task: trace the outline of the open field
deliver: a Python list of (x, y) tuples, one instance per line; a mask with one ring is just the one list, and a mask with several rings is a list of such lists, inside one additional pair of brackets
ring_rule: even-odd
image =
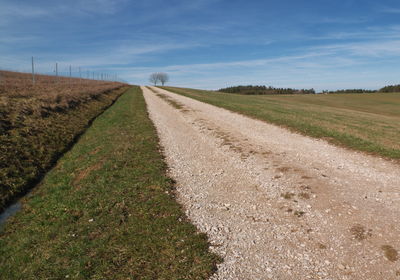
[(174, 199), (173, 181), (166, 176), (166, 165), (159, 151), (158, 139), (152, 123), (148, 117), (144, 100), (139, 88), (134, 87), (121, 96), (114, 105), (98, 117), (70, 151), (61, 158), (54, 169), (47, 174), (42, 183), (23, 199), (23, 209), (8, 221), (0, 233), (0, 276), (5, 279), (207, 279), (213, 271), (218, 258), (208, 252), (208, 244), (204, 234), (198, 234), (194, 226), (187, 222), (181, 208)]
[(74, 141), (77, 136), (89, 125), (90, 121), (102, 112), (118, 98), (126, 89), (126, 85), (120, 83), (99, 81), (90, 81), (71, 78), (62, 78), (58, 80), (54, 77), (36, 75), (37, 83), (33, 87), (28, 74), (1, 71), (0, 87), (0, 199), (0, 211), (4, 208), (7, 204), (20, 195), (29, 190), (52, 165), (55, 161)]
[(86, 97), (92, 97), (104, 91), (122, 85), (118, 82), (96, 80), (75, 78), (50, 76), (48, 75), (35, 75), (35, 84), (32, 83), (32, 74), (7, 71), (0, 70), (0, 92), (1, 96), (14, 97), (25, 97), (32, 98), (34, 97), (46, 103), (58, 102), (62, 104), (62, 99), (66, 102), (82, 100), (82, 95)]
[(297, 132), (314, 137), (323, 139), (335, 144), (396, 160), (400, 159), (400, 93), (353, 94), (309, 95), (273, 96), (248, 96), (182, 88), (164, 87), (164, 88), (183, 95), (227, 109), (289, 128)]

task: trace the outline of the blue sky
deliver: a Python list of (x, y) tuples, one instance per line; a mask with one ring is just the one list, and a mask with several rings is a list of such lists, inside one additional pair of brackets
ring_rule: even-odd
[(125, 80), (135, 84), (148, 84), (148, 75), (158, 70), (170, 74), (171, 85), (197, 88), (212, 89), (241, 84), (259, 84), (283, 87), (326, 89), (355, 88), (378, 88), (388, 84), (400, 84), (400, 2), (396, 0), (371, 1), (367, 0), (310, 0), (306, 1), (284, 0), (277, 1), (171, 0), (167, 1), (157, 0), (136, 1), (120, 0), (70, 0), (66, 1), (50, 0), (0, 0), (0, 68), (23, 71), (29, 70), (30, 57), (34, 55), (38, 72), (51, 73), (57, 60), (61, 71), (66, 71), (71, 64), (76, 72), (78, 65), (85, 74), (87, 70), (101, 72), (116, 73)]

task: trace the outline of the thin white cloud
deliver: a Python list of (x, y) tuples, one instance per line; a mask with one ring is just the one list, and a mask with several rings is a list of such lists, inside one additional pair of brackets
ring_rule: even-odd
[(67, 2), (61, 1), (55, 1), (49, 2), (47, 6), (36, 4), (32, 2), (3, 1), (1, 4), (0, 13), (0, 24), (6, 24), (10, 25), (16, 21), (47, 17), (56, 18), (60, 16), (70, 15), (86, 16), (92, 14), (113, 14), (121, 10), (128, 1), (129, 0), (112, 0), (114, 1), (106, 0), (72, 0)]
[(336, 54), (344, 56), (344, 55), (356, 57), (387, 57), (400, 56), (400, 40), (388, 40), (384, 41), (371, 41), (363, 42), (347, 43), (327, 45), (316, 47), (313, 49), (318, 50), (326, 50)]
[(365, 39), (368, 40), (376, 40), (389, 39), (400, 38), (400, 25), (389, 25), (391, 26), (379, 27), (375, 27), (373, 26), (367, 27), (361, 30), (353, 31), (348, 31), (334, 32), (328, 33), (324, 35), (315, 37), (311, 37), (308, 39), (317, 40), (361, 40)]
[(386, 7), (385, 7), (381, 9), (381, 12), (385, 13), (394, 14), (400, 14), (400, 8)]
[[(263, 73), (269, 73), (275, 71), (278, 73), (287, 73), (301, 71), (319, 71), (322, 69), (326, 69), (338, 67), (342, 67), (356, 64), (356, 62), (349, 58), (339, 59), (327, 56), (329, 53), (322, 50), (318, 52), (314, 51), (303, 55), (285, 56), (267, 59), (247, 60), (228, 62), (222, 62), (202, 64), (178, 65), (172, 65), (161, 67), (116, 67), (111, 69), (127, 73), (125, 78), (145, 79), (151, 72), (158, 71), (164, 71), (176, 76), (186, 76), (197, 77), (203, 75), (210, 77), (210, 75), (217, 75), (221, 77), (228, 75), (229, 77), (233, 73), (256, 73), (259, 77)], [(243, 77), (243, 74), (238, 75)]]
[(388, 75), (387, 72), (376, 72), (370, 58), (381, 57), (400, 57), (400, 40), (381, 41), (375, 41), (349, 44), (336, 44), (310, 48), (300, 55), (284, 56), (272, 58), (223, 62), (182, 65), (172, 65), (156, 67), (117, 67), (112, 69), (123, 73), (125, 79), (135, 83), (146, 83), (150, 73), (157, 71), (169, 72), (174, 81), (174, 85), (209, 89), (213, 89), (236, 84), (263, 84), (284, 87), (309, 88), (313, 87), (319, 90), (351, 87), (356, 88), (376, 88), (386, 84), (396, 82), (397, 76), (393, 73)]
[(157, 42), (145, 44), (141, 46), (136, 46), (134, 42), (125, 45), (117, 48), (113, 50), (113, 54), (114, 53), (119, 56), (124, 57), (135, 55), (147, 54), (152, 53), (158, 53), (165, 52), (173, 50), (186, 49), (193, 48), (201, 45), (194, 43), (155, 43)]
[(130, 1), (126, 0), (86, 0), (84, 1), (80, 1), (76, 2), (74, 6), (75, 8), (85, 12), (99, 14), (113, 14), (123, 9), (124, 5), (128, 3)]
[(8, 35), (4, 36), (1, 36), (0, 38), (0, 42), (3, 46), (5, 45), (9, 45), (31, 42), (33, 42), (40, 39), (39, 37), (30, 35), (29, 36), (13, 35)]
[(0, 16), (5, 17), (17, 17), (15, 18), (22, 17), (31, 18), (43, 16), (49, 14), (49, 12), (47, 9), (33, 5), (29, 5), (18, 3), (12, 2), (14, 3), (1, 3)]
[(310, 22), (322, 24), (353, 24), (364, 23), (368, 21), (368, 19), (366, 18), (351, 18), (353, 19), (345, 18), (326, 17), (324, 18), (318, 19), (318, 18), (314, 20), (309, 20)]
[[(151, 57), (170, 51), (185, 49), (190, 49), (199, 45), (192, 43), (167, 43), (157, 44), (152, 42), (139, 44), (134, 41), (129, 42), (127, 41), (121, 46), (117, 45), (106, 50), (100, 50), (89, 53), (83, 53), (72, 55), (66, 55), (60, 56), (54, 55), (50, 55), (46, 53), (31, 53), (25, 57), (14, 55), (9, 55), (5, 56), (0, 53), (1, 67), (12, 70), (25, 71), (21, 69), (29, 69), (30, 61), (30, 57), (33, 55), (36, 59), (36, 65), (40, 72), (48, 72), (53, 70), (55, 62), (58, 62), (60, 66), (62, 65), (94, 69), (99, 68), (107, 69), (112, 65), (127, 65), (133, 63), (138, 63), (148, 61)], [(10, 39), (15, 41), (18, 40), (27, 40), (30, 38), (18, 37), (3, 38), (6, 40)]]

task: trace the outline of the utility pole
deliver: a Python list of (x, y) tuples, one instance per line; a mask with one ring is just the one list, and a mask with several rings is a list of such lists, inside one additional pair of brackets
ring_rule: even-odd
[(82, 78), (81, 71), (81, 67), (79, 67), (79, 78), (81, 79)]
[(35, 76), (34, 63), (34, 59), (32, 55), (32, 82), (34, 86), (35, 84)]
[(55, 67), (56, 75), (56, 79), (58, 82), (58, 65), (57, 61)]
[(69, 73), (70, 79), (72, 77), (71, 64), (69, 67)]

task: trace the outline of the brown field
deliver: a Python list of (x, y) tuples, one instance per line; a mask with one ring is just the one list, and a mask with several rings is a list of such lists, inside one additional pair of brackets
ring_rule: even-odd
[(32, 83), (32, 74), (4, 71), (0, 71), (0, 102), (3, 103), (15, 98), (28, 98), (29, 100), (34, 99), (49, 105), (56, 105), (69, 107), (74, 104), (83, 102), (92, 99), (108, 90), (111, 90), (120, 87), (122, 84), (118, 82), (92, 80), (66, 77), (58, 77), (46, 75), (35, 75), (35, 84)]

